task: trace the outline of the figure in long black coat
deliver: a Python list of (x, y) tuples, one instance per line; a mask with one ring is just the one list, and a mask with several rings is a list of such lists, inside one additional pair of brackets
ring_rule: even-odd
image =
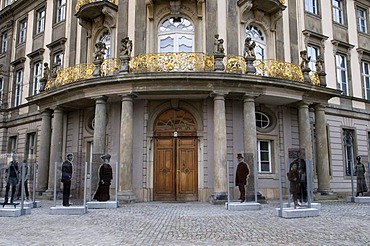
[(67, 154), (67, 159), (63, 162), (62, 167), (62, 176), (61, 181), (63, 184), (63, 206), (70, 206), (69, 201), (71, 184), (72, 174), (72, 166), (73, 166), (72, 162), (73, 158), (73, 154), (69, 153), (71, 154)]
[(236, 187), (237, 185), (239, 187), (240, 195), (239, 201), (240, 199), (242, 203), (243, 202), (246, 200), (245, 193), (245, 186), (247, 183), (246, 179), (248, 178), (249, 173), (249, 169), (247, 164), (243, 161), (244, 159), (243, 155), (242, 154), (238, 154), (237, 157), (239, 163), (237, 167), (235, 181)]
[(93, 198), (97, 200), (98, 201), (106, 201), (110, 200), (110, 189), (111, 181), (113, 178), (113, 174), (111, 165), (109, 164), (111, 156), (110, 154), (105, 154), (107, 155), (101, 156), (102, 161), (103, 159), (103, 163), (99, 168), (99, 182), (97, 190)]

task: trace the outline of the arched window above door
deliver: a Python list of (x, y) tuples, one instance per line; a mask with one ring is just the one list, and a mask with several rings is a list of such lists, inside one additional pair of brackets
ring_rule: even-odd
[(184, 17), (170, 17), (161, 22), (158, 31), (158, 50), (160, 53), (165, 52), (194, 52), (194, 27), (192, 22), (188, 19)]
[(193, 115), (188, 112), (184, 110), (175, 109), (171, 109), (162, 113), (157, 119), (154, 125), (154, 128), (155, 132), (159, 132), (157, 131), (163, 132), (168, 131), (166, 132), (181, 131), (196, 131), (197, 129), (197, 125)]
[(266, 58), (266, 39), (264, 33), (257, 27), (253, 25), (249, 25), (246, 27), (245, 34), (245, 38), (250, 37), (256, 44), (255, 52), (256, 58), (257, 59), (261, 59), (261, 60)]

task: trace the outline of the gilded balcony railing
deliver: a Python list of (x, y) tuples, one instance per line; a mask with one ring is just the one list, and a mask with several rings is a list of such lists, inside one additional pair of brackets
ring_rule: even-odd
[(196, 72), (203, 71), (213, 71), (214, 64), (214, 60), (213, 56), (202, 53), (194, 52), (181, 52), (179, 53), (165, 53), (145, 54), (139, 55), (133, 58), (130, 62), (130, 72), (136, 73), (141, 72), (171, 72), (192, 71)]
[[(195, 72), (214, 71), (214, 56), (198, 52), (188, 53), (179, 52), (181, 53), (166, 53), (144, 54), (138, 55), (130, 59), (130, 73), (165, 72)], [(302, 72), (299, 65), (284, 62), (275, 60), (257, 60), (253, 62), (256, 69), (255, 75), (278, 78), (288, 80), (302, 82), (304, 81)], [(53, 87), (58, 87), (66, 84), (85, 79), (93, 78), (94, 64), (80, 64), (75, 66), (62, 69), (57, 74), (57, 78), (48, 80), (45, 89), (47, 90)], [(246, 71), (246, 62), (242, 56), (234, 55), (228, 55), (224, 57), (225, 73), (235, 73), (244, 74)], [(119, 74), (121, 66), (121, 60), (117, 58), (105, 59), (100, 67), (100, 75), (101, 77)], [(310, 76), (312, 84), (316, 85), (320, 85), (320, 80), (317, 73), (312, 73)]]
[[(95, 2), (100, 2), (104, 0), (78, 0), (78, 1), (75, 7), (75, 11), (78, 12), (80, 8), (84, 5)], [(116, 0), (106, 0), (113, 3), (115, 3)]]

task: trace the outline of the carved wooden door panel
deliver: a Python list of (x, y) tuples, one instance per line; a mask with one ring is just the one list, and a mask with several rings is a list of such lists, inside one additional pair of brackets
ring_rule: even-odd
[(175, 158), (174, 154), (175, 144), (174, 138), (170, 138), (160, 139), (156, 138), (155, 141), (155, 149), (154, 172), (154, 200), (165, 200), (170, 201), (176, 199), (175, 180), (176, 169), (175, 168)]
[(154, 200), (161, 201), (193, 201), (198, 199), (198, 183), (197, 160), (197, 139), (194, 137), (188, 137), (184, 138), (159, 138), (155, 139), (154, 179)]
[(176, 190), (177, 200), (186, 201), (190, 200), (191, 201), (197, 200), (198, 196), (197, 194), (198, 190), (197, 160), (197, 138), (177, 138), (177, 157), (176, 166), (177, 164), (176, 186)]

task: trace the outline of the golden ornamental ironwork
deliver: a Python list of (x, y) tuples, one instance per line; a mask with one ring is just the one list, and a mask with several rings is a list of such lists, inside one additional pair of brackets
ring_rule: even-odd
[(130, 61), (130, 71), (134, 73), (141, 72), (178, 72), (185, 71), (189, 72), (194, 71), (194, 72), (205, 71), (213, 71), (214, 63), (213, 56), (208, 55), (203, 53), (195, 52), (184, 52), (174, 53), (166, 53), (144, 54), (136, 56)]
[(257, 60), (253, 63), (256, 69), (256, 75), (258, 75), (270, 77), (274, 77), (278, 78), (303, 82), (303, 75), (301, 69), (299, 65), (283, 62), (275, 60)]
[(320, 83), (320, 79), (317, 73), (318, 72), (313, 72), (310, 76), (311, 81), (313, 85), (318, 85), (319, 87)]
[(286, 1), (284, 0), (280, 0), (278, 1), (282, 4), (285, 4)]
[[(104, 1), (102, 0), (78, 0), (78, 1), (75, 7), (75, 10), (77, 13), (82, 6), (90, 3), (99, 2)], [(106, 0), (113, 3), (115, 3), (115, 0)]]
[(225, 71), (228, 73), (245, 73), (246, 69), (246, 63), (244, 57), (236, 55), (227, 55), (224, 59), (225, 67)]
[(116, 58), (112, 58), (108, 59), (104, 59), (102, 64), (101, 65), (101, 76), (105, 76), (112, 75), (119, 73), (119, 71), (121, 63), (120, 59)]

